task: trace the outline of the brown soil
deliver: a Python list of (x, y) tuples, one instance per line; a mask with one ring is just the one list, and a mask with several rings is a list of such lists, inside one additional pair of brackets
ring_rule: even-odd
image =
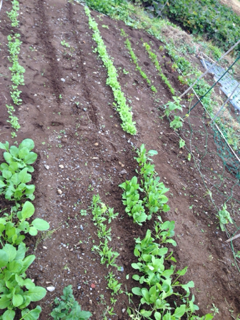
[[(239, 273), (234, 265), (230, 245), (225, 243), (226, 234), (216, 229), (218, 223), (215, 210), (206, 197), (202, 179), (192, 161), (187, 161), (188, 151), (179, 149), (179, 140), (170, 128), (167, 120), (158, 118), (163, 114), (158, 108), (172, 97), (161, 81), (142, 46), (142, 41), (150, 43), (156, 52), (165, 74), (177, 91), (182, 92), (184, 88), (177, 80), (177, 73), (170, 68), (171, 61), (164, 52), (158, 50), (161, 43), (143, 31), (134, 30), (105, 16), (94, 13), (110, 56), (114, 57), (114, 63), (119, 72), (119, 80), (132, 108), (138, 131), (134, 138), (121, 130), (119, 117), (113, 107), (113, 96), (110, 88), (106, 86), (106, 72), (100, 59), (92, 51), (95, 46), (82, 5), (67, 4), (65, 0), (34, 0), (20, 2), (20, 34), (23, 42), (20, 55), (20, 62), (26, 70), (25, 85), (21, 88), (23, 104), (17, 111), (21, 127), (17, 138), (19, 142), (24, 138), (32, 138), (35, 142), (38, 158), (34, 179), (36, 187), (35, 216), (46, 219), (54, 232), (27, 241), (31, 251), (38, 257), (27, 273), (37, 284), (46, 287), (53, 285), (57, 290), (48, 293), (45, 299), (39, 302), (43, 310), (40, 319), (51, 319), (50, 314), (54, 298), (60, 296), (64, 287), (72, 283), (75, 297), (83, 308), (93, 313), (92, 319), (102, 319), (110, 298), (110, 292), (106, 288), (105, 277), (109, 270), (100, 263), (99, 256), (91, 251), (93, 244), (98, 242), (95, 228), (91, 220), (91, 209), (86, 216), (81, 216), (80, 210), (89, 208), (93, 194), (100, 194), (102, 201), (119, 212), (119, 218), (111, 224), (113, 238), (110, 245), (121, 254), (116, 262), (123, 267), (123, 272), (117, 272), (117, 278), (129, 292), (137, 284), (132, 280), (126, 280), (126, 275), (133, 275), (131, 263), (136, 261), (133, 254), (134, 238), (143, 237), (147, 229), (152, 227), (152, 222), (142, 227), (135, 225), (125, 213), (121, 200), (121, 191), (118, 185), (135, 174), (137, 164), (134, 159), (135, 154), (132, 145), (139, 147), (143, 142), (148, 150), (153, 149), (159, 151), (154, 160), (158, 174), (170, 189), (168, 196), (171, 209), (162, 219), (176, 220), (176, 240), (178, 245), (175, 251), (178, 268), (189, 267), (183, 282), (192, 280), (196, 283), (193, 290), (201, 315), (211, 310), (213, 302), (220, 311), (214, 319), (231, 320), (230, 308), (236, 315), (240, 310)], [(0, 41), (1, 45), (0, 68), (1, 79), (0, 105), (1, 141), (11, 141), (11, 129), (7, 121), (6, 104), (10, 104), (10, 78), (7, 45), (7, 37), (11, 32), (10, 22), (5, 12), (9, 10), (10, 2), (5, 2), (1, 12)], [(131, 38), (131, 43), (143, 69), (153, 81), (159, 93), (154, 94), (139, 75), (131, 62), (120, 33), (122, 27)], [(207, 128), (209, 135), (209, 149), (205, 160), (213, 171), (222, 171), (221, 163), (213, 157), (211, 152), (216, 150), (211, 130)], [(121, 294), (114, 309), (116, 315), (110, 319), (128, 319), (126, 309), (129, 304), (126, 294)], [(202, 110), (200, 106), (192, 111), (193, 125), (202, 126)], [(199, 154), (204, 143), (200, 133), (195, 136), (199, 142)], [(234, 187), (234, 195), (239, 201), (240, 190), (238, 185)], [(72, 48), (65, 48), (59, 43), (64, 39)], [(229, 184), (221, 187), (224, 192), (232, 187), (230, 179)], [(217, 193), (215, 201), (221, 203), (221, 196)], [(240, 240), (236, 240), (236, 250), (240, 250)], [(211, 179), (211, 173), (206, 172), (206, 179)], [(231, 178), (230, 173), (224, 172), (225, 178)], [(138, 306), (139, 300), (134, 298), (134, 303)], [(123, 68), (130, 73), (123, 74)]]

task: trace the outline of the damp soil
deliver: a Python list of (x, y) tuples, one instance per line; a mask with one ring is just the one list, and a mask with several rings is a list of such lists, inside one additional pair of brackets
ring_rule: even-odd
[[(194, 109), (184, 125), (187, 133), (191, 125), (204, 128), (208, 135), (208, 149), (204, 148), (205, 142), (200, 130), (196, 130), (194, 138), (197, 142), (196, 158), (205, 152), (204, 160), (210, 171), (203, 171), (205, 179), (201, 175), (192, 159), (188, 160), (187, 149), (179, 149), (179, 139), (169, 126), (168, 119), (160, 118), (163, 114), (160, 107), (171, 99), (171, 94), (160, 78), (142, 46), (142, 42), (148, 42), (156, 52), (163, 71), (178, 94), (187, 89), (177, 81), (178, 75), (171, 67), (172, 63), (165, 51), (158, 50), (162, 43), (143, 31), (130, 29), (124, 23), (93, 12), (109, 54), (113, 58), (119, 74), (119, 81), (132, 109), (138, 132), (134, 137), (122, 131), (119, 117), (114, 108), (112, 91), (106, 84), (106, 71), (101, 61), (93, 50), (95, 46), (82, 5), (72, 4), (64, 0), (33, 1), (20, 1), (20, 26), (17, 31), (21, 34), (22, 43), (19, 63), (25, 67), (25, 86), (21, 86), (23, 104), (16, 111), (21, 126), (16, 141), (26, 138), (33, 138), (38, 157), (33, 178), (36, 188), (34, 204), (36, 209), (35, 216), (48, 220), (52, 231), (27, 240), (30, 252), (36, 254), (36, 259), (28, 271), (28, 275), (37, 285), (45, 287), (54, 286), (56, 290), (47, 293), (46, 297), (37, 304), (42, 307), (41, 320), (50, 319), (54, 299), (61, 296), (63, 288), (69, 284), (73, 286), (74, 296), (83, 309), (93, 312), (92, 319), (103, 319), (111, 297), (105, 278), (109, 271), (105, 265), (101, 265), (99, 256), (90, 249), (98, 242), (97, 231), (93, 223), (90, 206), (93, 194), (99, 194), (103, 202), (120, 214), (111, 224), (112, 236), (111, 247), (120, 254), (116, 261), (123, 270), (115, 273), (125, 292), (138, 284), (132, 279), (133, 271), (131, 265), (136, 259), (133, 252), (136, 237), (144, 237), (146, 230), (153, 227), (153, 221), (141, 227), (135, 224), (126, 214), (121, 199), (122, 194), (119, 184), (135, 175), (137, 166), (134, 148), (145, 144), (147, 150), (155, 149), (159, 154), (153, 158), (157, 173), (169, 189), (168, 195), (171, 211), (161, 214), (163, 220), (174, 220), (177, 246), (174, 250), (178, 268), (188, 267), (188, 273), (183, 277), (182, 282), (194, 281), (195, 287), (192, 291), (200, 308), (199, 315), (209, 312), (214, 305), (220, 310), (215, 319), (229, 320), (240, 311), (239, 274), (234, 262), (230, 245), (226, 243), (227, 235), (219, 230), (215, 208), (209, 200), (204, 184), (211, 184), (212, 172), (224, 172), (227, 183), (219, 187), (219, 192), (214, 193), (216, 205), (222, 202), (222, 193), (232, 190), (234, 197), (239, 200), (240, 194), (239, 185), (232, 186), (232, 174), (224, 169), (221, 162), (216, 156), (216, 148), (211, 127), (207, 126), (207, 118), (202, 117), (203, 110), (200, 106)], [(1, 46), (0, 65), (1, 78), (0, 107), (1, 142), (11, 141), (11, 129), (7, 120), (6, 104), (10, 104), (10, 77), (7, 44), (7, 36), (13, 32), (6, 14), (11, 3), (5, 1), (1, 12), (0, 39)], [(120, 34), (121, 27), (129, 36), (134, 50), (144, 71), (151, 79), (158, 92), (154, 94), (136, 70), (124, 45), (124, 40)], [(119, 297), (114, 308), (115, 315), (106, 317), (113, 319), (128, 319), (126, 310), (129, 305), (128, 297), (123, 292)], [(70, 49), (60, 45), (63, 40), (70, 44)], [(2, 198), (1, 209), (10, 206)], [(235, 249), (240, 251), (240, 240), (236, 240)], [(133, 298), (133, 303), (138, 307), (139, 299)], [(82, 210), (87, 210), (87, 215), (81, 215)]]

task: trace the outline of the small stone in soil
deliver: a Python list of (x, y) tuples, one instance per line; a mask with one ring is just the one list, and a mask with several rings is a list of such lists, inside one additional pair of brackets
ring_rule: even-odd
[(57, 191), (60, 196), (62, 194), (62, 190), (60, 189), (57, 190)]
[(45, 169), (48, 170), (49, 170), (50, 167), (48, 165), (44, 165)]
[(48, 286), (50, 287), (47, 287), (47, 289), (49, 292), (53, 292), (55, 289), (56, 288), (52, 286)]

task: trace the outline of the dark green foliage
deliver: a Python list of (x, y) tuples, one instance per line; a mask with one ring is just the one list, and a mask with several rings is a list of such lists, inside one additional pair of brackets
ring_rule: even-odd
[[(161, 14), (161, 9), (163, 14), (176, 21), (183, 27), (194, 34), (199, 34), (203, 35), (206, 34), (207, 38), (214, 40), (214, 42), (225, 50), (229, 49), (232, 46), (239, 40), (240, 28), (240, 17), (228, 7), (222, 4), (217, 0), (198, 0), (194, 1), (190, 0), (168, 0), (167, 5), (165, 0), (140, 0), (146, 8), (147, 7), (157, 15)], [(240, 51), (240, 45), (239, 45), (236, 51)]]
[(96, 10), (105, 14), (113, 14), (115, 9), (116, 4), (117, 5), (120, 5), (126, 2), (123, 0), (86, 0), (86, 4), (91, 8)]
[(92, 315), (90, 312), (81, 310), (81, 306), (75, 300), (74, 295), (73, 297), (72, 285), (69, 285), (63, 289), (63, 295), (61, 296), (61, 300), (57, 298), (54, 301), (54, 302), (56, 306), (51, 313), (51, 316), (56, 320), (85, 320), (89, 319)]

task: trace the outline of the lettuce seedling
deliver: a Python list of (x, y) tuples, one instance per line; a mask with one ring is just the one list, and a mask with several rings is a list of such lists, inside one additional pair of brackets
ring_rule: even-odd
[(4, 144), (0, 142), (0, 149), (6, 150), (3, 155), (6, 162), (0, 165), (0, 170), (2, 174), (0, 177), (0, 194), (4, 194), (6, 199), (11, 200), (19, 201), (23, 198), (28, 198), (34, 201), (34, 197), (35, 185), (28, 185), (27, 183), (31, 181), (31, 176), (28, 172), (32, 173), (35, 169), (30, 165), (35, 162), (37, 158), (37, 154), (31, 151), (34, 147), (34, 142), (30, 139), (25, 139), (20, 143), (19, 147), (15, 146), (9, 147), (9, 143), (7, 142)]
[(28, 201), (26, 201), (23, 206), (21, 211), (17, 212), (18, 222), (12, 222), (13, 218), (12, 214), (0, 218), (0, 237), (4, 239), (4, 241), (14, 245), (18, 245), (26, 238), (22, 233), (26, 234), (28, 233), (32, 236), (36, 236), (38, 233), (38, 231), (45, 231), (49, 229), (49, 223), (43, 219), (37, 218), (30, 223), (25, 220), (31, 218), (34, 213), (35, 209), (32, 203)]
[[(38, 286), (37, 287), (31, 279), (26, 278), (26, 271), (35, 259), (34, 255), (25, 256), (27, 249), (24, 243), (21, 243), (17, 248), (10, 244), (6, 244), (0, 251), (0, 292), (1, 290), (0, 299), (0, 309), (9, 309), (3, 314), (3, 319), (14, 319), (15, 313), (15, 309), (17, 308), (22, 310), (22, 316), (30, 312), (26, 307), (33, 301), (38, 301), (45, 297), (46, 293), (45, 288)], [(39, 306), (35, 311), (35, 315), (41, 311)], [(37, 317), (30, 319), (38, 319)]]

